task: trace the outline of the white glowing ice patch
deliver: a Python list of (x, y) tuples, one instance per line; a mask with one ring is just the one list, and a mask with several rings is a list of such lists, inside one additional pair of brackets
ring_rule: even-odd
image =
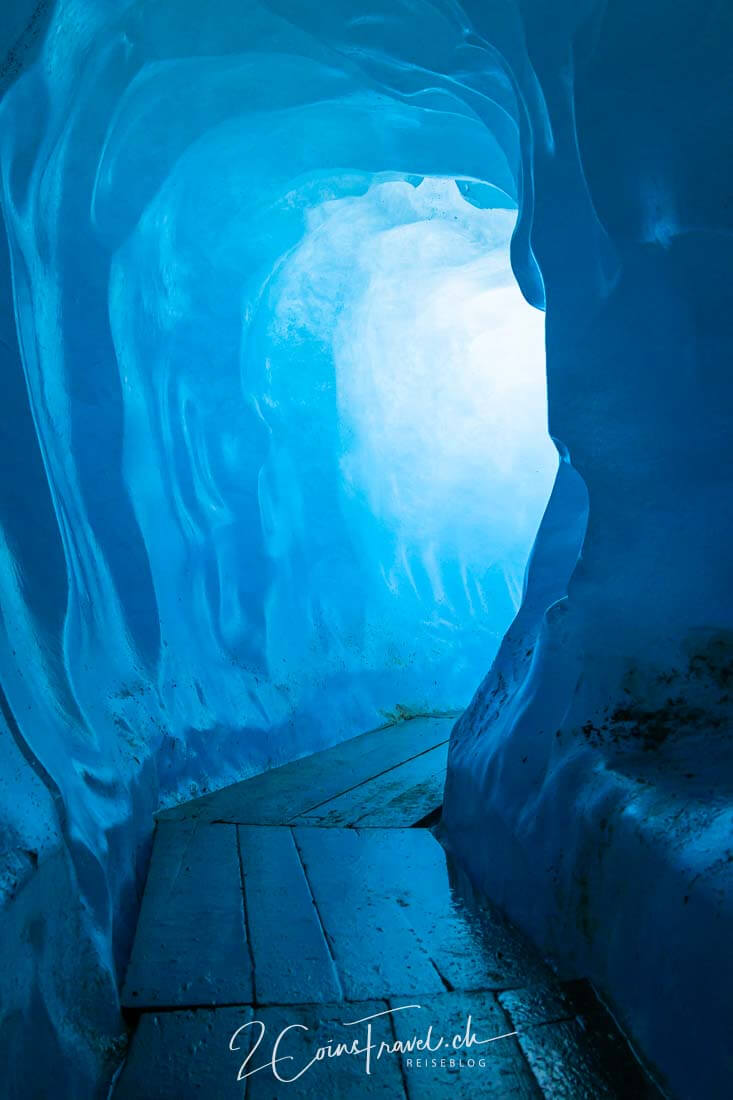
[(517, 213), (506, 210), (480, 210), (466, 203), (452, 180), (426, 180), (417, 189), (404, 181), (375, 184), (366, 195), (323, 204), (311, 215), (308, 235), (290, 260), (280, 299), (280, 315), (291, 337), (301, 327), (332, 345), (342, 434), (341, 468), (345, 493), (365, 499), (374, 517), (394, 531), (398, 544), (420, 554), (429, 573), (450, 558), (464, 569), (504, 562), (514, 576), (521, 573), (552, 484), (558, 457), (547, 433), (543, 314), (526, 304), (510, 268), (509, 246)]

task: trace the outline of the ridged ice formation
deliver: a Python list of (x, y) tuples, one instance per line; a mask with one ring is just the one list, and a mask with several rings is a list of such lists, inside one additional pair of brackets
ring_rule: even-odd
[[(17, 965), (22, 977), (7, 991), (7, 1039), (18, 1043), (41, 1011), (81, 1092), (116, 1049), (116, 982), (125, 959), (152, 814), (159, 802), (185, 797), (404, 714), (455, 709), (467, 703), (520, 602), (524, 568), (558, 461), (546, 429), (543, 314), (524, 301), (509, 263), (520, 186), (515, 94), (499, 62), (453, 5), (354, 10), (343, 5), (219, 3), (202, 16), (200, 4), (63, 3), (36, 14), (5, 68), (6, 94), (0, 110), (7, 410), (11, 454), (1, 489), (0, 604), (4, 626), (0, 662), (5, 720), (0, 795), (7, 854), (2, 883), (15, 920), (42, 928)], [(61, 935), (81, 945), (82, 973), (96, 975), (68, 1021), (66, 983), (78, 984), (77, 960), (59, 961)], [(70, 936), (42, 903), (42, 892), (63, 898), (79, 927)]]

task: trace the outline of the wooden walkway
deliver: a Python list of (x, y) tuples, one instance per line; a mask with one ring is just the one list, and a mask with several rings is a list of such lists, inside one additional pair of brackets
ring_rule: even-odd
[(461, 870), (452, 863), (428, 827), (439, 815), (451, 719), (414, 719), (358, 738), (168, 811), (158, 820), (150, 869), (122, 999), (134, 1030), (128, 1056), (116, 1085), (114, 1100), (268, 1100), (282, 1097), (345, 1100), (373, 1097), (430, 1100), (444, 1096), (568, 1100), (657, 1097), (587, 982), (560, 982), (531, 946), (485, 899), (476, 897)]

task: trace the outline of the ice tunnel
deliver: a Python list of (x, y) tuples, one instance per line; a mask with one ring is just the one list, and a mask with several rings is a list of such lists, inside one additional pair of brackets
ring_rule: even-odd
[[(730, 579), (730, 149), (729, 10), (714, 6), (585, 2), (289, 0), (162, 4), (147, 0), (19, 0), (0, 20), (3, 428), (6, 442), (0, 485), (0, 790), (2, 941), (12, 962), (0, 976), (3, 1045), (13, 1052), (10, 1096), (46, 1095), (62, 1068), (68, 1096), (103, 1095), (122, 1049), (118, 986), (127, 963), (155, 811), (395, 719), (462, 712), (452, 734), (441, 836), (469, 873), (567, 972), (588, 974), (672, 1096), (725, 1095), (731, 914)], [(39, 1028), (52, 1055), (45, 1064), (32, 1058)]]

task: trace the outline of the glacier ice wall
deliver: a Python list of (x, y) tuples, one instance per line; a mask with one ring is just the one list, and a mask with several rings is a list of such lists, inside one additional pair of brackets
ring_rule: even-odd
[(31, 18), (4, 71), (8, 86), (1, 105), (3, 353), (8, 397), (3, 416), (12, 456), (0, 485), (0, 646), (4, 932), (15, 958), (2, 977), (3, 1033), (19, 1075), (10, 1089), (22, 1096), (29, 1059), (18, 1053), (43, 1026), (57, 1058), (34, 1066), (33, 1089), (49, 1092), (62, 1064), (70, 1095), (90, 1095), (122, 1047), (115, 988), (127, 951), (152, 815), (159, 803), (194, 794), (397, 716), (462, 707), (469, 698), (521, 600), (524, 567), (558, 462), (546, 429), (543, 315), (521, 296), (509, 259), (527, 229), (517, 219), (520, 159), (514, 89), (500, 61), (453, 4), (324, 7), (295, 3), (197, 5), (64, 0)]
[[(570, 2), (554, 7), (522, 5), (528, 67), (518, 76), (526, 119), (524, 149), (533, 183), (531, 246), (543, 276), (547, 309), (547, 362), (550, 429), (568, 454), (535, 546), (524, 603), (489, 674), (453, 733), (444, 808), (446, 836), (477, 878), (567, 969), (593, 978), (675, 1096), (725, 1097), (730, 1091), (730, 932), (733, 920), (731, 700), (733, 603), (730, 571), (733, 398), (730, 364), (730, 201), (725, 197), (731, 173), (730, 7), (701, 10), (693, 4), (595, 5)], [(565, 521), (579, 474), (589, 497), (586, 532)]]

